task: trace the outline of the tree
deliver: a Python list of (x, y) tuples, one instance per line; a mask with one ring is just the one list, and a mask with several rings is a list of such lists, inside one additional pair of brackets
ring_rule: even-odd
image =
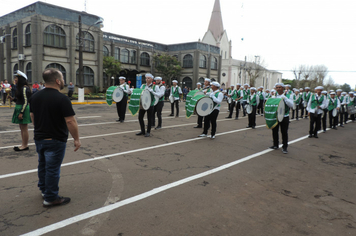
[(315, 87), (319, 85), (325, 85), (324, 81), (326, 77), (328, 74), (328, 68), (324, 65), (300, 65), (299, 67), (295, 67), (291, 70), (293, 73), (296, 81), (295, 83), (296, 87)]
[[(251, 62), (246, 64), (246, 69), (245, 69), (249, 77), (250, 81), (250, 86), (253, 87), (255, 86), (256, 79), (262, 75), (265, 70), (265, 61), (259, 57), (255, 58), (254, 62), (250, 56), (249, 57), (249, 61), (253, 61)], [(259, 58), (259, 60), (257, 60), (255, 59)]]
[(352, 90), (351, 86), (348, 84), (347, 83), (343, 84), (340, 88), (343, 89), (341, 90), (348, 93), (349, 92)]
[(163, 53), (165, 54), (159, 55), (155, 55), (153, 58), (156, 70), (163, 78), (163, 80), (166, 80), (168, 84), (172, 84), (170, 80), (173, 78), (176, 78), (180, 76), (182, 72), (182, 68), (179, 61), (178, 61), (176, 57)]
[(111, 77), (115, 77), (119, 74), (121, 70), (121, 66), (120, 62), (113, 57), (107, 56), (106, 55), (103, 59), (103, 70), (106, 74), (108, 77), (107, 84), (106, 82), (105, 87), (109, 87), (111, 83)]

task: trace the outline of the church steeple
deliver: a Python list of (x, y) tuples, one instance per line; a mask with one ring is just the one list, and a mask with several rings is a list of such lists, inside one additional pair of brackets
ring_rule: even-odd
[(220, 0), (215, 0), (214, 6), (208, 29), (208, 31), (210, 30), (214, 37), (216, 41), (220, 41), (221, 38), (224, 32), (221, 10), (220, 5)]

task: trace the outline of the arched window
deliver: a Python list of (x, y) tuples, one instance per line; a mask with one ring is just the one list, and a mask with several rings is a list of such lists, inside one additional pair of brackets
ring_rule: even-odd
[(47, 65), (45, 69), (51, 68), (55, 68), (59, 70), (63, 75), (64, 83), (67, 84), (66, 81), (66, 71), (64, 67), (60, 64), (56, 63), (52, 63), (48, 65)]
[(25, 46), (31, 46), (31, 24), (28, 24), (25, 29)]
[(193, 59), (192, 55), (188, 54), (184, 56), (183, 59), (183, 68), (192, 68), (193, 66)]
[(204, 78), (202, 77), (200, 77), (198, 81), (199, 82), (203, 85), (204, 85)]
[(13, 31), (12, 38), (13, 45), (12, 49), (17, 49), (17, 40), (18, 36), (17, 33), (17, 29), (16, 27)]
[(14, 65), (13, 74), (15, 74), (18, 69), (18, 64), (16, 64)]
[(126, 49), (122, 49), (124, 50), (121, 50), (120, 58), (120, 62), (125, 63), (129, 63), (129, 51)]
[[(83, 51), (92, 52), (94, 52), (94, 37), (88, 32), (82, 32), (82, 41)], [(76, 36), (76, 49), (79, 50), (80, 43), (79, 32)]]
[[(83, 69), (84, 85), (85, 86), (93, 86), (94, 84), (94, 73), (92, 69), (90, 67), (84, 66)], [(76, 75), (77, 79), (76, 77), (77, 84), (79, 84), (79, 68), (76, 73)]]
[(217, 59), (214, 57), (212, 57), (211, 60), (211, 69), (216, 70), (217, 68)]
[(182, 80), (183, 86), (183, 87), (187, 86), (188, 88), (193, 89), (192, 86), (192, 79), (190, 77), (186, 77)]
[(105, 46), (103, 46), (103, 56), (107, 56), (105, 57), (109, 56), (109, 51), (107, 47)]
[(130, 53), (130, 63), (132, 64), (136, 64), (137, 62), (136, 58), (137, 54), (136, 55), (136, 50), (131, 50)]
[(103, 83), (105, 87), (108, 83), (108, 75), (105, 73), (103, 73)]
[(120, 48), (115, 48), (114, 53), (114, 59), (118, 61), (120, 60)]
[(32, 83), (32, 64), (30, 61), (28, 64), (27, 62), (26, 69), (26, 73), (28, 80), (29, 83)]
[(140, 60), (140, 64), (143, 66), (150, 66), (150, 57), (148, 53), (144, 52), (141, 54)]
[(60, 27), (56, 25), (52, 24), (52, 25), (47, 26), (44, 31), (44, 45), (46, 46), (50, 46), (64, 48), (66, 47), (66, 36), (64, 30)]
[(206, 64), (207, 60), (206, 62), (206, 56), (202, 55), (200, 55), (200, 59), (199, 66), (201, 68), (206, 68)]

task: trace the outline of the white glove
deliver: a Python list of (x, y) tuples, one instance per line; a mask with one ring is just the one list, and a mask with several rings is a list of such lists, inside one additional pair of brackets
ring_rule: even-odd
[(153, 91), (153, 89), (152, 88), (148, 88), (148, 91), (152, 93)]
[(285, 95), (281, 95), (281, 98), (285, 100), (287, 97)]

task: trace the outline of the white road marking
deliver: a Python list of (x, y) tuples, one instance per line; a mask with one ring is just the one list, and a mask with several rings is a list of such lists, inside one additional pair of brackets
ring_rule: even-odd
[[(94, 157), (91, 159), (87, 159), (66, 163), (62, 164), (62, 168), (64, 166), (69, 166), (83, 163), (95, 161), (100, 160), (106, 158), (124, 155), (138, 152), (145, 151), (158, 148), (170, 146), (188, 142), (199, 140), (205, 138), (198, 137), (196, 138), (188, 139), (174, 142), (151, 146), (139, 149), (131, 150), (123, 152), (105, 155), (104, 156)], [(0, 174), (0, 179), (3, 179), (16, 176), (37, 172), (37, 169), (33, 169), (31, 170), (23, 171), (12, 173), (1, 175)], [(235, 130), (217, 134), (215, 135), (217, 136), (234, 133), (248, 130), (252, 130), (249, 128), (245, 128), (243, 129)], [(262, 125), (260, 126), (256, 126), (256, 128), (266, 127), (264, 126), (266, 125)], [(129, 132), (138, 132), (136, 131), (126, 131)], [(178, 125), (180, 126), (184, 126), (185, 124), (183, 125)], [(178, 126), (173, 126), (176, 127)]]
[(88, 116), (86, 117), (77, 117), (77, 119), (84, 119), (95, 118), (99, 118), (102, 116)]
[[(274, 151), (273, 149), (266, 149), (266, 150), (253, 154), (238, 160), (234, 161), (213, 169), (179, 180), (174, 182), (151, 190), (135, 196), (113, 204), (96, 209), (61, 221), (44, 227), (22, 235), (23, 236), (33, 236), (42, 235), (81, 221), (92, 217), (98, 215), (112, 211), (126, 205), (139, 201), (170, 189), (184, 184), (201, 178), (224, 170), (247, 161), (260, 156), (268, 153)], [(297, 139), (290, 142), (288, 144), (296, 143), (309, 137), (304, 135), (303, 137)], [(224, 135), (223, 134), (216, 134), (218, 135)]]

